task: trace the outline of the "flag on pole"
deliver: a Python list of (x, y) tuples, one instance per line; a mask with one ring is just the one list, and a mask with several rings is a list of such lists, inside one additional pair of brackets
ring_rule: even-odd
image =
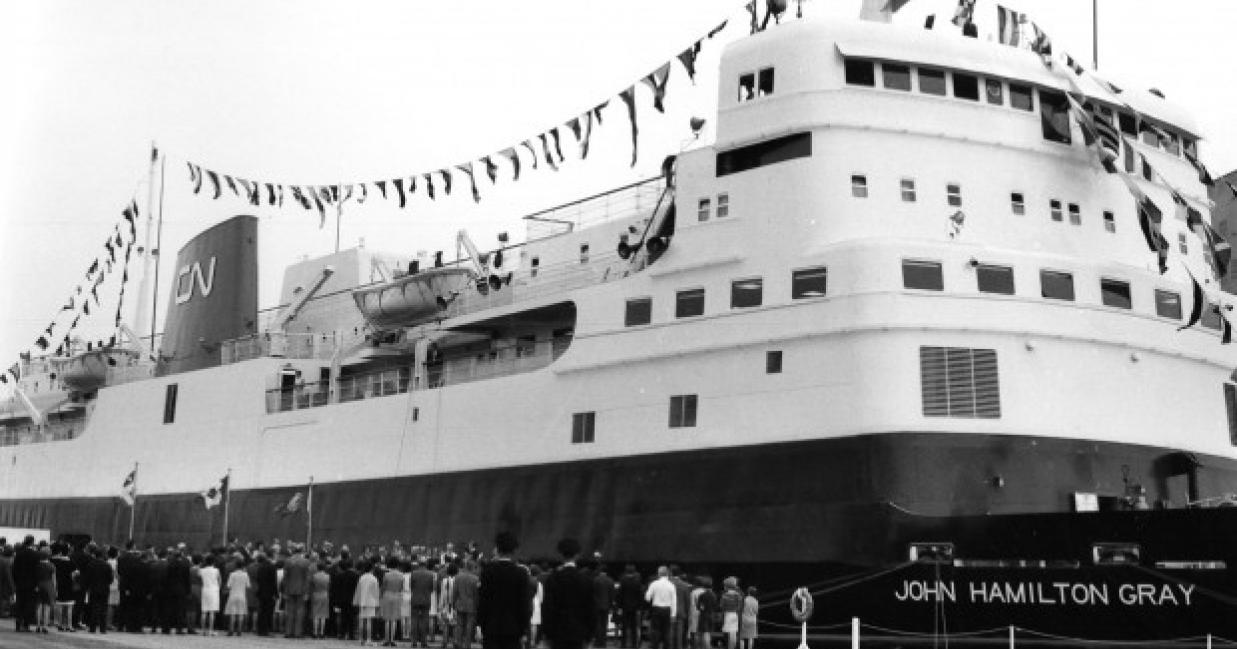
[(228, 490), (229, 476), (225, 474), (217, 483), (200, 492), (200, 496), (203, 500), (205, 508), (208, 510), (222, 503)]
[(123, 481), (120, 493), (120, 497), (127, 505), (132, 507), (134, 505), (137, 493), (136, 479), (137, 477), (137, 468), (135, 467), (126, 477)]
[(999, 41), (1001, 44), (1017, 47), (1021, 44), (1021, 27), (1026, 21), (1026, 16), (1024, 13), (1016, 12), (998, 4), (997, 9), (998, 13)]
[(959, 0), (955, 13), (951, 21), (954, 25), (961, 27), (972, 22), (976, 0)]
[(282, 516), (286, 516), (294, 514), (300, 511), (302, 507), (302, 503), (304, 499), (304, 494), (298, 491), (285, 503), (281, 504), (275, 508), (275, 512)]

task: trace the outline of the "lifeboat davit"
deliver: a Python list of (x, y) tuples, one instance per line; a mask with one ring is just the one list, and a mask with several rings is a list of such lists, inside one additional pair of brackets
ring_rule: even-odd
[(474, 274), (471, 269), (459, 267), (440, 267), (405, 276), (383, 284), (354, 290), (352, 294), (358, 308), (369, 324), (376, 326), (410, 325), (440, 317), (442, 313), (458, 293), (471, 284)]
[(73, 392), (92, 392), (107, 384), (108, 368), (129, 365), (131, 361), (139, 356), (139, 352), (133, 350), (116, 348), (105, 348), (77, 354), (68, 359), (59, 361), (59, 377), (64, 386)]

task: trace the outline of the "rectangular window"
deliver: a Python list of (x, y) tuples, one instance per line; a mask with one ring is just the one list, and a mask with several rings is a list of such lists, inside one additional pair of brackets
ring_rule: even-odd
[(940, 262), (916, 260), (902, 260), (902, 271), (905, 288), (914, 289), (942, 291), (943, 287), (942, 267)]
[(1014, 276), (1012, 267), (994, 265), (980, 264), (976, 269), (978, 290), (981, 292), (1011, 295), (1015, 294)]
[(954, 72), (952, 76), (953, 78), (953, 95), (957, 98), (975, 101), (979, 101), (979, 82), (976, 76)]
[(525, 358), (534, 356), (536, 351), (536, 336), (532, 334), (518, 336), (516, 343), (515, 353), (517, 358)]
[(740, 103), (748, 101), (755, 97), (755, 75), (752, 73), (746, 73), (741, 75), (739, 79), (737, 101)]
[(1221, 318), (1219, 312), (1219, 308), (1217, 304), (1212, 302), (1207, 302), (1204, 306), (1201, 316), (1201, 323), (1204, 327), (1215, 330), (1221, 330)]
[(1069, 105), (1065, 93), (1039, 89), (1042, 133), (1045, 140), (1064, 144), (1071, 144)]
[(962, 207), (962, 202), (960, 185), (955, 183), (947, 184), (947, 204), (952, 207)]
[(916, 190), (915, 181), (912, 179), (901, 179), (900, 186), (901, 197), (904, 202), (916, 202)]
[(1182, 316), (1182, 308), (1180, 295), (1175, 292), (1156, 289), (1155, 293), (1156, 311), (1158, 316), (1168, 318), (1175, 320), (1180, 320)]
[(704, 311), (705, 290), (703, 288), (678, 291), (676, 294), (676, 310), (675, 314), (678, 318), (698, 316), (702, 315)]
[(1068, 206), (1069, 222), (1074, 225), (1081, 225), (1080, 205), (1073, 203), (1069, 203)]
[(1012, 192), (1010, 196), (1012, 213), (1016, 215), (1025, 215), (1025, 208), (1024, 195), (1019, 192)]
[(1231, 383), (1224, 383), (1224, 396), (1226, 408), (1228, 427), (1230, 435), (1230, 443), (1237, 447), (1237, 386)]
[(989, 418), (993, 419), (1001, 417), (999, 379), (996, 351), (991, 349), (981, 349), (921, 346), (919, 352), (920, 358), (922, 413), (927, 417)]
[(885, 88), (897, 90), (908, 91), (911, 89), (911, 83), (910, 70), (908, 66), (889, 63), (883, 63), (882, 68), (883, 84)]
[(672, 428), (685, 427), (696, 427), (697, 403), (697, 395), (691, 395), (676, 395), (671, 397), (670, 402), (669, 425)]
[(985, 84), (987, 103), (995, 105), (1003, 105), (1004, 101), (1003, 96), (1002, 81), (995, 79), (986, 79)]
[(582, 264), (588, 263), (589, 259), (589, 252), (590, 248), (588, 243), (582, 243), (579, 247), (579, 262)]
[(773, 94), (774, 90), (774, 68), (762, 68), (758, 74), (758, 78), (757, 97), (763, 97)]
[(851, 186), (852, 196), (860, 198), (866, 198), (868, 195), (866, 176), (862, 175), (851, 175)]
[(766, 374), (776, 374), (782, 372), (782, 351), (780, 350), (766, 351)]
[(1182, 255), (1188, 255), (1188, 247), (1187, 238), (1184, 233), (1178, 233), (1179, 250)]
[(572, 417), (572, 444), (589, 443), (595, 442), (595, 412), (582, 412), (580, 413), (574, 413)]
[(792, 299), (814, 298), (826, 296), (827, 280), (827, 272), (825, 266), (795, 270), (792, 273)]
[(651, 323), (652, 299), (649, 297), (628, 299), (626, 302), (625, 319), (625, 326), (635, 326), (647, 324)]
[(1137, 125), (1135, 117), (1131, 113), (1122, 112), (1118, 114), (1119, 129), (1122, 133), (1136, 137), (1137, 137)]
[(1109, 306), (1126, 309), (1132, 309), (1131, 295), (1129, 283), (1121, 280), (1102, 278), (1100, 282), (1102, 302), (1104, 305)]
[(1103, 214), (1104, 226), (1105, 230), (1111, 233), (1116, 233), (1115, 218), (1113, 211), (1104, 211)]
[(1062, 202), (1056, 199), (1050, 199), (1050, 208), (1051, 220), (1060, 222), (1063, 221)]
[(1168, 132), (1169, 138), (1166, 150), (1170, 153), (1176, 156), (1180, 156), (1180, 140), (1176, 132)]
[(945, 75), (944, 71), (930, 68), (918, 68), (919, 86), (920, 91), (924, 93), (943, 96), (946, 95), (946, 88)]
[(178, 390), (178, 384), (173, 383), (166, 386), (165, 397), (165, 404), (163, 420), (164, 424), (174, 423), (175, 418)]
[(731, 302), (731, 308), (743, 308), (760, 306), (762, 302), (763, 282), (761, 278), (750, 278), (748, 279), (736, 280), (732, 282)]
[(845, 78), (847, 84), (873, 87), (875, 84), (875, 74), (874, 65), (871, 61), (852, 59), (845, 60)]
[(812, 140), (811, 133), (798, 133), (718, 153), (716, 160), (716, 176), (723, 176), (798, 158), (810, 157), (812, 153)]
[(1197, 141), (1193, 139), (1183, 136), (1183, 151), (1188, 156), (1197, 158)]
[(724, 218), (728, 216), (729, 212), (729, 200), (728, 193), (722, 193), (717, 196), (717, 218)]
[(1041, 294), (1043, 298), (1073, 301), (1075, 297), (1072, 274), (1064, 272), (1041, 270), (1040, 274), (1041, 282)]
[(1009, 89), (1010, 101), (1013, 108), (1030, 112), (1033, 111), (1033, 101), (1031, 87), (1013, 83), (1009, 83)]
[(698, 200), (698, 222), (704, 222), (710, 219), (711, 212), (711, 198), (703, 198)]

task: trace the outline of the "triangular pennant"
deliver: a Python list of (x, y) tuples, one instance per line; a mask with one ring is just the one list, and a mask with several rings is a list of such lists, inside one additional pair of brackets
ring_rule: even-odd
[(466, 164), (458, 165), (456, 168), (467, 176), (469, 180), (472, 196), (475, 202), (480, 202), (480, 195), (476, 183), (472, 163), (470, 162)]
[(638, 157), (638, 129), (635, 102), (634, 100), (635, 90), (634, 85), (620, 93), (620, 97), (626, 106), (631, 124), (632, 152), (631, 166), (635, 167)]
[(366, 183), (359, 183), (360, 196), (356, 199), (358, 204), (363, 204), (367, 200), (368, 196), (368, 191)]
[(496, 183), (498, 168), (490, 156), (486, 156), (482, 159), (485, 164), (487, 176), (490, 178), (492, 184)]
[(212, 198), (217, 200), (221, 195), (221, 184), (217, 172), (208, 170), (207, 173), (212, 183), (214, 194)]
[(581, 123), (579, 117), (575, 117), (568, 121), (567, 125), (571, 130), (577, 142), (580, 141), (582, 132), (581, 129)]
[(550, 151), (548, 141), (545, 133), (541, 133), (538, 137), (539, 138), (544, 156), (547, 163), (554, 171), (558, 171), (558, 168), (553, 156)]
[(233, 177), (225, 174), (224, 178), (229, 189), (233, 190), (234, 195), (239, 196), (239, 191)]
[(603, 124), (603, 119), (602, 115), (604, 109), (608, 107), (609, 101), (610, 100), (606, 100), (595, 106), (592, 111), (597, 123), (599, 126)]
[(653, 92), (653, 101), (655, 109), (664, 113), (664, 98), (668, 81), (670, 68), (670, 64), (666, 63), (653, 72), (643, 78), (642, 82), (649, 86)]
[(532, 168), (537, 170), (538, 166), (538, 155), (530, 140), (524, 140), (521, 145), (529, 150), (532, 158)]
[(724, 20), (724, 21), (711, 30), (707, 34), (707, 38), (711, 39), (723, 30), (728, 24), (728, 20)]
[(394, 179), (391, 181), (398, 195), (399, 202), (399, 206), (402, 210), (406, 205), (406, 196), (403, 183), (403, 178), (399, 179)]
[(378, 188), (383, 199), (388, 199), (386, 188), (386, 181), (376, 181), (375, 184)]
[(48, 341), (46, 337), (40, 336), (36, 342), (36, 344), (41, 350), (45, 350), (49, 347), (50, 343)]
[(265, 186), (267, 190), (268, 201), (268, 205), (272, 206), (276, 205), (276, 197), (274, 185), (271, 183), (266, 183)]
[(594, 111), (589, 111), (584, 116), (584, 131), (580, 143), (580, 155), (582, 159), (586, 159), (589, 151), (593, 127), (594, 115)]
[(499, 153), (508, 159), (512, 165), (513, 169), (513, 181), (518, 180), (520, 175), (521, 165), (518, 153), (515, 148), (508, 148)]
[(693, 84), (695, 83), (694, 79), (696, 71), (695, 67), (695, 63), (701, 49), (701, 41), (697, 41), (694, 45), (677, 55), (678, 59), (683, 66)]
[(427, 194), (431, 200), (435, 200), (435, 189), (432, 176), (428, 172), (422, 176), (425, 182), (425, 188)]
[(313, 197), (313, 201), (320, 215), (320, 229), (324, 228), (326, 219), (325, 210), (324, 206), (317, 193), (311, 191)]
[(553, 148), (560, 162), (565, 162), (565, 159), (562, 153), (560, 138), (558, 127), (551, 129), (550, 133), (553, 144)]
[(445, 169), (438, 170), (442, 177), (444, 195), (450, 195), (452, 188), (452, 177), (450, 171)]

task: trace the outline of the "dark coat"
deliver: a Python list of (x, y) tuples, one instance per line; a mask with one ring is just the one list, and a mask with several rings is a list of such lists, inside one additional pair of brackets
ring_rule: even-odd
[(484, 636), (496, 638), (511, 638), (523, 636), (530, 627), (532, 608), (532, 595), (530, 591), (530, 574), (524, 567), (508, 559), (497, 559), (485, 565), (481, 572), (477, 611), (477, 620)]
[(191, 563), (182, 556), (178, 556), (168, 561), (165, 590), (168, 595), (177, 596), (185, 596), (189, 594), (191, 589)]
[(118, 557), (117, 564), (117, 570), (121, 595), (142, 597), (149, 592), (149, 583), (148, 568), (138, 552), (129, 551)]
[(90, 559), (82, 580), (84, 589), (96, 598), (101, 597), (105, 599), (114, 578), (112, 568), (104, 559), (95, 557)]
[(576, 643), (591, 640), (596, 626), (596, 610), (593, 578), (573, 564), (565, 564), (549, 575), (544, 584), (544, 598), (542, 604), (542, 627), (552, 646), (558, 643)]
[(309, 560), (302, 554), (298, 552), (284, 563), (284, 576), (281, 586), (282, 593), (289, 596), (303, 596), (309, 594), (309, 581), (311, 574), (311, 566)]
[(256, 593), (259, 600), (274, 600), (278, 593), (278, 580), (277, 569), (273, 563), (267, 562), (259, 562), (256, 573), (257, 577)]
[(436, 577), (434, 572), (426, 568), (422, 567), (413, 571), (410, 576), (411, 604), (414, 608), (429, 608), (434, 590)]
[(168, 573), (169, 563), (165, 558), (160, 558), (148, 564), (148, 570), (150, 589), (151, 594), (157, 597), (161, 596), (165, 593)]
[(359, 577), (357, 571), (351, 567), (346, 570), (340, 570), (331, 575), (330, 588), (330, 599), (332, 607), (346, 607), (351, 606)]
[(594, 586), (594, 604), (597, 611), (608, 611), (614, 606), (616, 583), (607, 573), (599, 572), (594, 578), (593, 582)]
[(14, 556), (11, 568), (11, 572), (14, 585), (17, 591), (27, 591), (35, 589), (37, 585), (37, 566), (39, 562), (39, 555), (33, 546), (23, 545), (18, 548)]
[(645, 605), (644, 590), (644, 585), (638, 573), (624, 573), (621, 577), (619, 583), (619, 591), (618, 604), (620, 608), (626, 611), (633, 611), (641, 608)]

